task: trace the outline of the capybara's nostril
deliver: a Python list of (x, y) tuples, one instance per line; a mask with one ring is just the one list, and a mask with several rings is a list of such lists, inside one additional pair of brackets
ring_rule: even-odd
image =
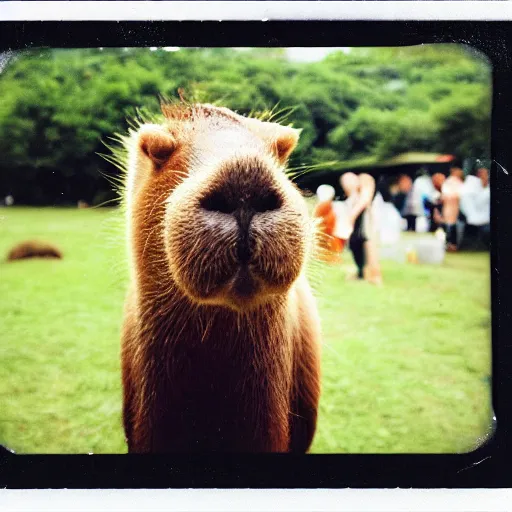
[(220, 192), (214, 192), (202, 199), (201, 203), (201, 207), (206, 210), (228, 214), (232, 214), (237, 210), (238, 206), (235, 202), (230, 199)]
[(271, 190), (266, 190), (255, 196), (252, 200), (252, 206), (255, 212), (261, 213), (275, 210), (279, 209), (282, 205), (282, 200), (280, 196), (275, 192)]
[(216, 191), (208, 195), (201, 200), (201, 206), (204, 210), (229, 214), (233, 214), (238, 210), (244, 210), (254, 213), (262, 213), (279, 209), (282, 205), (282, 199), (277, 193), (272, 190), (259, 190), (252, 194), (243, 193), (244, 191), (228, 193), (224, 191)]

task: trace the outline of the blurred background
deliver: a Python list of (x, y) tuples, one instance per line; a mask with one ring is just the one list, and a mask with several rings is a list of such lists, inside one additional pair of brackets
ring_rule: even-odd
[[(455, 221), (459, 251), (446, 252), (446, 238), (438, 229), (447, 223), (434, 216), (432, 205), (440, 200), (441, 190), (434, 190), (436, 173), (449, 179), (455, 167), (462, 170), (462, 181), (489, 167), (492, 88), (490, 65), (484, 56), (464, 45), (425, 45), (399, 48), (145, 48), (42, 49), (0, 55), (0, 252), (5, 255), (20, 241), (38, 239), (57, 245), (63, 260), (27, 260), (0, 264), (0, 442), (19, 452), (70, 453), (126, 452), (120, 421), (119, 329), (127, 277), (122, 215), (119, 210), (115, 182), (121, 172), (104, 155), (116, 133), (125, 133), (134, 117), (158, 115), (159, 94), (176, 99), (179, 89), (188, 101), (212, 102), (246, 114), (258, 114), (303, 129), (299, 146), (289, 162), (296, 182), (303, 189), (313, 214), (319, 203), (315, 195), (319, 185), (332, 185), (334, 204), (344, 203), (340, 179), (346, 172), (368, 173), (375, 178), (380, 198), (390, 207), (382, 211), (381, 250), (383, 288), (345, 280), (354, 263), (347, 247), (332, 260), (314, 263), (311, 273), (324, 328), (323, 387), (318, 431), (312, 451), (336, 453), (429, 453), (470, 451), (489, 435), (492, 410), (490, 399), (490, 312), (488, 243), (463, 245), (472, 224), (458, 208)], [(479, 225), (474, 238), (481, 243)]]
[(192, 100), (216, 102), (244, 114), (272, 109), (304, 131), (290, 166), (337, 161), (383, 160), (407, 152), (449, 153), (462, 158), (489, 158), (491, 75), (486, 59), (468, 47), (453, 45), (434, 45), (402, 48), (285, 49), (281, 48), (235, 49), (136, 48), (67, 50), (39, 50), (11, 56), (0, 79), (0, 197), (11, 195), (17, 204), (44, 205), (75, 205), (80, 199), (96, 206), (116, 196), (102, 174), (113, 175), (118, 171), (96, 153), (108, 153), (103, 143), (116, 132), (126, 132), (128, 119), (141, 109), (158, 112), (158, 94), (176, 98), (178, 88), (183, 88), (185, 97)]

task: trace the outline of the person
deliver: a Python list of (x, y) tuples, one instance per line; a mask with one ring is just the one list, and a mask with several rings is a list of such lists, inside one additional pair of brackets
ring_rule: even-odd
[(461, 190), (460, 204), (460, 208), (466, 218), (466, 233), (470, 235), (474, 232), (479, 235), (480, 239), (488, 249), (490, 241), (490, 196), (489, 169), (483, 166), (477, 169), (476, 174), (468, 175)]
[(405, 215), (405, 211), (406, 201), (412, 189), (413, 185), (412, 179), (408, 175), (404, 174), (400, 174), (390, 185), (389, 190), (390, 201), (401, 214), (403, 216)]
[(414, 180), (411, 192), (410, 191), (406, 205), (405, 217), (408, 223), (407, 231), (416, 231), (416, 220), (418, 217), (425, 218), (428, 214), (428, 210), (426, 207), (426, 200), (435, 196), (436, 190), (432, 181), (432, 179), (427, 169), (423, 168), (420, 171), (420, 175)]
[(318, 202), (313, 212), (313, 216), (320, 220), (319, 228), (322, 235), (319, 242), (320, 249), (319, 258), (325, 261), (336, 263), (341, 262), (341, 255), (344, 245), (343, 240), (335, 236), (334, 232), (336, 225), (336, 213), (333, 206), (333, 201), (335, 197), (335, 188), (329, 185), (324, 184), (319, 186), (316, 193)]
[(458, 165), (453, 165), (450, 170), (450, 175), (444, 182), (441, 189), (442, 213), (442, 220), (446, 234), (446, 250), (450, 252), (454, 252), (458, 250), (457, 223), (460, 213), (460, 199), (465, 177), (464, 172)]
[(433, 233), (437, 231), (442, 225), (442, 206), (441, 193), (442, 187), (447, 177), (442, 172), (437, 172), (432, 175), (432, 183), (434, 190), (429, 197), (426, 197), (424, 201), (429, 214), (430, 224), (429, 231)]
[(376, 187), (375, 180), (371, 175), (364, 173), (357, 175), (351, 172), (345, 172), (340, 179), (340, 184), (346, 196), (347, 214), (346, 222), (351, 231), (348, 241), (349, 247), (353, 255), (357, 270), (356, 275), (351, 277), (357, 279), (364, 279), (368, 282), (377, 285), (382, 285), (382, 274), (378, 254), (378, 229), (377, 220), (370, 209), (378, 191)]
[(398, 186), (401, 193), (407, 194), (412, 190), (413, 184), (411, 177), (406, 174), (400, 174), (398, 180)]

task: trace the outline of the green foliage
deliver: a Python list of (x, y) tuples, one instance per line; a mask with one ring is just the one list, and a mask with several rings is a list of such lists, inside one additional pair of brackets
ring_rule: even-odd
[(483, 154), (485, 159), (490, 157), (489, 151), (491, 108), (490, 96), (485, 92), (476, 91), (473, 95), (464, 96), (459, 102), (455, 103), (444, 100), (433, 108), (433, 117), (440, 126), (439, 130), (440, 150), (445, 151), (452, 147), (456, 147), (462, 156), (480, 158)]
[(80, 198), (96, 204), (116, 196), (106, 176), (117, 176), (118, 170), (97, 154), (106, 152), (103, 144), (114, 132), (124, 132), (128, 126), (127, 120), (139, 107), (157, 113), (159, 94), (175, 98), (178, 88), (184, 89), (186, 100), (219, 103), (245, 114), (276, 108), (288, 111), (286, 122), (303, 129), (299, 146), (292, 159), (291, 166), (318, 164), (323, 160), (349, 160), (367, 156), (388, 157), (403, 151), (444, 151), (462, 156), (489, 157), (490, 121), (490, 68), (485, 59), (470, 48), (454, 45), (432, 45), (401, 48), (354, 48), (350, 53), (334, 52), (320, 62), (300, 63), (288, 61), (284, 49), (262, 48), (248, 49), (182, 49), (172, 52), (142, 48), (55, 50), (36, 50), (19, 55), (6, 68), (0, 78), (0, 197), (12, 193), (18, 203), (41, 204), (74, 203)]

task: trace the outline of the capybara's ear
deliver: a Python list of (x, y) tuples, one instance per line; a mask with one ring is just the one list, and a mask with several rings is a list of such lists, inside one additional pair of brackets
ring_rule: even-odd
[(284, 164), (297, 145), (301, 130), (290, 127), (280, 125), (276, 123), (262, 121), (252, 118), (242, 118), (249, 129), (256, 133), (270, 144), (276, 156), (280, 163)]
[(156, 167), (159, 168), (165, 164), (172, 154), (176, 147), (176, 142), (173, 136), (159, 125), (148, 124), (142, 126), (139, 132), (139, 146), (143, 153), (152, 160)]
[(282, 163), (286, 162), (292, 152), (297, 146), (301, 130), (274, 124), (275, 136), (275, 149), (278, 160)]

